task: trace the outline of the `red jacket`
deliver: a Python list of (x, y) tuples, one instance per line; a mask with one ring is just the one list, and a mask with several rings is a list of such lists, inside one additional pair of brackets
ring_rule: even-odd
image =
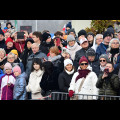
[(14, 42), (14, 45), (19, 52), (22, 53), (24, 49), (25, 43), (25, 41), (21, 42)]

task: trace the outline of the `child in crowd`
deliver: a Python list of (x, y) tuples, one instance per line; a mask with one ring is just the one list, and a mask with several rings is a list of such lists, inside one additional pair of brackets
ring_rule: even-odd
[(44, 72), (42, 68), (42, 63), (41, 59), (37, 58), (36, 57), (33, 61), (32, 66), (32, 68), (30, 76), (28, 85), (26, 87), (27, 92), (31, 92), (32, 94), (32, 99), (37, 99), (42, 98), (40, 85), (38, 84), (40, 83)]
[(16, 77), (16, 81), (14, 86), (13, 95), (13, 99), (16, 100), (26, 100), (26, 94), (27, 96), (26, 91), (26, 80), (27, 76), (25, 72), (24, 71), (21, 75), (21, 68), (19, 66), (15, 66), (13, 69), (14, 76)]
[(13, 100), (13, 91), (14, 85), (16, 80), (12, 72), (12, 67), (10, 63), (6, 63), (4, 66), (5, 75), (1, 77), (0, 82), (0, 99), (3, 100)]

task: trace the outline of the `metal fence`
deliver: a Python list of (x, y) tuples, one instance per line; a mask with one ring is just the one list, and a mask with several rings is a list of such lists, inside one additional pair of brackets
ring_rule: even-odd
[(45, 97), (37, 99), (38, 100), (120, 100), (120, 96), (116, 96), (106, 95), (97, 95), (83, 94), (74, 94), (74, 97), (70, 98), (68, 94), (70, 93), (58, 92), (52, 92), (51, 94)]

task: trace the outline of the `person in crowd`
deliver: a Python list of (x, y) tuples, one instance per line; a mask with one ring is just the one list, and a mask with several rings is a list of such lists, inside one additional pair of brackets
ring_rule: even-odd
[(94, 36), (93, 32), (88, 32), (87, 35), (87, 39), (89, 43), (89, 47), (92, 47), (94, 42)]
[(67, 31), (72, 28), (71, 22), (68, 22), (66, 25), (66, 33), (67, 35)]
[(6, 39), (8, 40), (5, 41), (6, 47), (5, 49), (6, 53), (6, 57), (10, 52), (12, 50), (17, 48), (14, 46), (14, 42), (13, 41), (10, 37)]
[(28, 85), (26, 87), (27, 92), (31, 92), (32, 94), (32, 99), (37, 99), (41, 98), (41, 100), (43, 96), (41, 94), (41, 88), (39, 84), (41, 81), (42, 77), (44, 73), (44, 72), (41, 59), (37, 58), (36, 58), (33, 60), (32, 67), (29, 79)]
[(69, 50), (70, 54), (70, 55), (73, 61), (75, 58), (75, 53), (82, 48), (82, 47), (78, 45), (79, 44), (75, 41), (75, 37), (72, 35), (68, 35), (67, 40), (67, 49)]
[(78, 41), (77, 41), (80, 46), (80, 40), (83, 38), (87, 38), (87, 32), (83, 29), (79, 31), (78, 34)]
[(59, 32), (63, 33), (62, 40), (63, 38), (66, 42), (67, 39), (67, 36), (64, 30), (63, 30)]
[(109, 59), (107, 55), (108, 54), (103, 54), (99, 57), (100, 67), (100, 73), (98, 74), (102, 74), (103, 73), (107, 63), (111, 61)]
[(4, 34), (1, 28), (0, 31), (0, 48), (4, 48), (5, 50), (6, 44), (5, 43)]
[(7, 38), (11, 37), (11, 34), (9, 32), (6, 32), (4, 33), (5, 39), (6, 42)]
[(28, 57), (32, 54), (32, 50), (31, 47), (34, 42), (32, 38), (27, 38), (27, 40), (25, 42), (24, 51), (21, 53), (20, 58), (21, 59), (24, 66), (25, 71), (26, 70), (26, 66)]
[(113, 64), (115, 65), (117, 61), (118, 57), (118, 56), (120, 53), (119, 54), (120, 50), (120, 41), (116, 38), (114, 38), (110, 41), (109, 46), (107, 50), (107, 53), (105, 53), (109, 56), (108, 57)]
[(4, 67), (4, 66), (7, 61), (6, 53), (4, 49), (2, 48), (0, 48), (0, 69), (2, 69), (3, 71)]
[(100, 65), (99, 58), (98, 60), (94, 49), (90, 48), (89, 48), (86, 53), (88, 60), (89, 64), (92, 68), (92, 71), (96, 73), (97, 76), (99, 76), (100, 70)]
[(32, 62), (34, 58), (39, 58), (43, 59), (42, 61), (42, 63), (44, 59), (49, 60), (47, 59), (49, 58), (45, 55), (47, 54), (45, 54), (39, 50), (39, 44), (35, 43), (33, 43), (31, 47), (32, 48), (32, 52), (34, 52), (28, 57), (26, 67), (26, 71), (25, 71), (28, 76), (28, 79), (31, 72)]
[(73, 35), (75, 39), (75, 41), (78, 41), (78, 39), (74, 28), (70, 29), (69, 29), (67, 34), (69, 35)]
[(52, 62), (54, 66), (58, 67), (61, 62), (60, 60), (61, 56), (59, 50), (57, 46), (54, 46), (50, 48), (50, 56), (48, 57), (48, 61), (51, 61)]
[(7, 62), (8, 62), (13, 66), (11, 67), (16, 67), (14, 66), (19, 65), (23, 74), (24, 71), (24, 66), (22, 62), (14, 62), (16, 61), (15, 56), (15, 54), (11, 52), (7, 55)]
[[(114, 67), (112, 63), (110, 62), (106, 64), (105, 68), (104, 73), (100, 75), (96, 84), (96, 86), (99, 90), (99, 95), (106, 95), (117, 96), (119, 89), (120, 84), (118, 75), (117, 75), (113, 73), (114, 69)], [(108, 97), (104, 98), (106, 97), (101, 97), (98, 99), (102, 100), (106, 100), (105, 99), (109, 100), (111, 99)], [(112, 99), (113, 99), (115, 98), (110, 98)]]
[(103, 34), (97, 34), (94, 38), (94, 40), (92, 48), (96, 51), (97, 47), (103, 42)]
[[(75, 68), (74, 68), (72, 60), (68, 59), (65, 59), (64, 62), (64, 71), (61, 73), (60, 74), (58, 80), (59, 88), (60, 92), (63, 92), (68, 93), (68, 88), (71, 86), (69, 86), (74, 73), (76, 72)], [(67, 98), (68, 99), (69, 99), (68, 95)]]
[(106, 51), (109, 45), (110, 40), (111, 42), (112, 37), (110, 32), (109, 31), (105, 31), (103, 35), (103, 42), (97, 47), (96, 52), (96, 53), (98, 57), (98, 59), (101, 54), (106, 54)]
[(13, 69), (13, 72), (16, 79), (14, 86), (13, 93), (13, 100), (26, 100), (27, 99), (26, 86), (26, 80), (27, 76), (25, 72), (21, 73), (21, 68), (19, 66), (15, 66)]
[(42, 94), (43, 96), (47, 96), (51, 94), (51, 92), (58, 92), (59, 91), (58, 78), (61, 71), (60, 71), (58, 67), (54, 66), (52, 62), (48, 61), (46, 61), (43, 63), (44, 73), (41, 80), (40, 85), (40, 86), (42, 89)]
[(86, 56), (86, 52), (89, 48), (89, 44), (87, 39), (86, 38), (82, 38), (80, 41), (80, 44), (82, 48), (80, 50), (76, 51), (74, 62), (74, 65), (76, 69), (77, 69), (79, 65), (79, 61), (82, 56), (88, 57)]
[(11, 22), (7, 22), (6, 25), (7, 31), (11, 34), (15, 32), (16, 31), (14, 26), (13, 26)]
[(16, 80), (12, 72), (12, 67), (10, 63), (6, 63), (4, 66), (5, 75), (1, 77), (0, 82), (0, 97), (1, 95), (0, 99), (3, 100), (13, 100), (13, 93), (14, 85)]
[(42, 34), (42, 41), (40, 46), (40, 50), (47, 55), (48, 55), (49, 51), (51, 47), (55, 46), (54, 43), (55, 42), (51, 39), (51, 35), (50, 34), (45, 32), (45, 33)]
[[(75, 73), (74, 74), (71, 81), (70, 86), (68, 90), (69, 91), (69, 95), (71, 98), (74, 96), (74, 92), (76, 94), (85, 94), (98, 95), (98, 89), (96, 87), (96, 83), (98, 79), (96, 74), (92, 71), (87, 68), (89, 63), (88, 62), (87, 58), (84, 56), (83, 55), (79, 61), (80, 70), (79, 68), (78, 71)], [(88, 100), (95, 99), (97, 98), (94, 95), (93, 97), (89, 96), (88, 96)], [(84, 96), (77, 96), (73, 98), (77, 100), (79, 99), (82, 99), (82, 97)], [(83, 99), (86, 99), (87, 99), (87, 97), (86, 95)]]

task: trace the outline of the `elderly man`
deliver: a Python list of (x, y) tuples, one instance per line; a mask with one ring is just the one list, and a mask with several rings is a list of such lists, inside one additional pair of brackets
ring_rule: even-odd
[(31, 47), (33, 52), (28, 58), (26, 68), (26, 73), (28, 76), (28, 78), (31, 72), (31, 68), (33, 59), (36, 58), (46, 59), (47, 60), (48, 59), (46, 55), (42, 52), (39, 50), (39, 44), (35, 43), (33, 43)]
[(103, 42), (97, 47), (96, 52), (98, 59), (101, 54), (106, 54), (106, 51), (108, 47), (110, 40), (111, 42), (112, 37), (111, 33), (109, 31), (105, 31), (103, 35)]

